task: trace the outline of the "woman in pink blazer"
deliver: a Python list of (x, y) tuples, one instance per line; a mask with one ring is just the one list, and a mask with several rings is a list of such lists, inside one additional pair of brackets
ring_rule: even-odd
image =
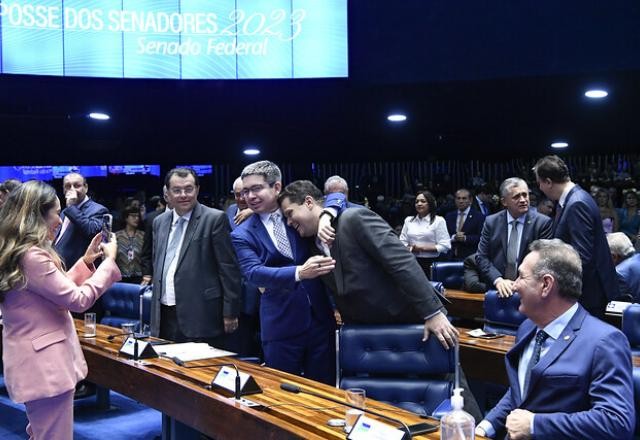
[[(82, 312), (88, 308), (116, 281), (120, 280), (120, 273), (115, 263), (117, 248), (114, 237), (109, 243), (102, 244), (100, 235), (95, 236), (84, 255), (67, 273), (51, 244), (60, 225), (60, 202), (53, 188), (42, 181), (28, 181), (13, 191), (0, 212), (0, 305), (3, 321), (3, 355), (5, 383), (10, 397), (16, 402), (25, 404), (29, 423), (26, 430), (32, 440), (71, 440), (73, 436), (73, 396), (76, 383), (87, 376), (87, 367), (69, 311)], [(104, 258), (97, 270), (92, 263), (99, 257)]]

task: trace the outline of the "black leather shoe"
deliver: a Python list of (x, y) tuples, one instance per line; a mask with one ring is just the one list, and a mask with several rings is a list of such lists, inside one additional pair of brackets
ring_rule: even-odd
[(88, 382), (82, 381), (77, 384), (76, 389), (74, 393), (74, 399), (79, 399), (91, 396), (96, 394), (96, 386)]

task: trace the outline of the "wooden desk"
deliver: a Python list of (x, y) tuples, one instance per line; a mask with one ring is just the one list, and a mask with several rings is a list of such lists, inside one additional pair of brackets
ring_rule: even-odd
[[(328, 418), (344, 418), (345, 408), (314, 396), (289, 393), (280, 389), (280, 383), (290, 382), (318, 393), (342, 400), (345, 392), (335, 388), (275, 370), (229, 358), (195, 362), (188, 365), (234, 362), (241, 371), (251, 374), (264, 392), (246, 397), (271, 408), (260, 411), (244, 407), (215, 390), (211, 391), (204, 388), (218, 371), (218, 367), (191, 369), (180, 367), (165, 359), (152, 359), (137, 363), (117, 356), (121, 344), (120, 337), (109, 343), (106, 336), (119, 333), (118, 329), (98, 325), (97, 338), (80, 340), (89, 368), (88, 380), (131, 397), (172, 417), (216, 439), (345, 439), (341, 428), (333, 428), (326, 425)], [(414, 414), (367, 398), (367, 407), (412, 424), (424, 421)], [(438, 439), (440, 433), (436, 433), (415, 437), (423, 439)], [(76, 325), (82, 329), (80, 322), (76, 320)]]
[[(445, 297), (451, 301), (451, 304), (445, 305), (449, 315), (469, 321), (478, 322), (480, 327), (484, 317), (484, 308), (483, 310), (484, 294), (470, 293), (461, 290), (451, 289), (445, 289)], [(608, 312), (605, 315), (605, 321), (617, 328), (621, 330), (622, 320), (622, 315)]]
[(484, 310), (483, 306), (484, 300), (484, 294), (476, 293), (470, 293), (454, 289), (445, 289), (445, 297), (451, 301), (451, 304), (445, 304), (449, 315), (455, 317), (463, 319), (466, 325), (472, 325), (477, 322), (477, 326), (482, 326), (482, 321), (484, 318)]

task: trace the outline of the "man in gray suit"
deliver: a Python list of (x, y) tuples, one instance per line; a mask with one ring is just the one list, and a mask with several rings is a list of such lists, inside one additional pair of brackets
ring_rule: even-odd
[[(333, 289), (337, 307), (345, 323), (368, 324), (416, 323), (424, 321), (424, 341), (433, 333), (445, 348), (453, 347), (459, 333), (449, 322), (444, 314), (441, 301), (416, 261), (399, 240), (387, 223), (373, 211), (361, 208), (351, 208), (344, 210), (334, 222), (335, 236), (330, 252), (336, 263), (334, 274), (335, 285)], [(309, 181), (297, 181), (290, 184), (283, 190), (278, 199), (287, 222), (303, 237), (314, 237), (318, 229), (319, 217), (323, 215), (322, 192)]]
[(517, 268), (528, 252), (529, 244), (538, 239), (547, 239), (552, 237), (552, 220), (547, 216), (529, 211), (529, 189), (527, 183), (521, 178), (513, 177), (505, 180), (500, 187), (501, 201), (505, 209), (486, 218), (483, 227), (476, 257), (476, 261), (482, 280), (490, 286), (495, 286), (500, 297), (508, 297), (512, 295), (514, 281), (517, 277)]
[(153, 296), (151, 310), (151, 331), (153, 335), (176, 342), (197, 341), (220, 347), (224, 345), (224, 334), (236, 331), (238, 326), (238, 314), (240, 310), (241, 276), (230, 238), (230, 227), (225, 213), (202, 205), (197, 200), (199, 189), (198, 178), (193, 170), (186, 168), (177, 168), (169, 171), (165, 179), (168, 201), (174, 209), (158, 216), (153, 222)]

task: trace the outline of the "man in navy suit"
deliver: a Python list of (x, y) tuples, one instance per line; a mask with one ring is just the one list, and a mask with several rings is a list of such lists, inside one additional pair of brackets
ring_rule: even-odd
[(558, 202), (553, 227), (553, 237), (558, 238), (571, 245), (577, 250), (582, 260), (583, 278), (583, 291), (579, 302), (594, 316), (604, 318), (607, 302), (620, 296), (614, 266), (606, 239), (599, 210), (591, 195), (572, 182), (567, 165), (558, 156), (552, 155), (540, 159), (533, 168), (540, 190), (550, 199)]
[(514, 288), (521, 296), (520, 311), (528, 317), (519, 327), (515, 344), (505, 358), (510, 387), (497, 405), (476, 428), (476, 435), (503, 438), (506, 434), (513, 440), (534, 438), (547, 439), (632, 439), (635, 422), (631, 353), (628, 340), (621, 331), (591, 316), (577, 301), (583, 291), (580, 255), (570, 246), (555, 239), (534, 241), (530, 247), (531, 251), (522, 262)]
[(300, 238), (293, 229), (286, 225), (278, 205), (277, 198), (282, 189), (281, 172), (275, 164), (269, 161), (261, 161), (246, 166), (241, 175), (243, 186), (242, 194), (254, 214), (232, 232), (233, 242), (244, 277), (263, 292), (260, 301), (261, 336), (265, 361), (267, 366), (330, 384), (334, 382), (335, 355), (334, 338), (335, 323), (328, 293), (318, 277), (332, 271), (336, 265), (331, 257), (310, 256), (311, 243)]
[(505, 180), (500, 187), (501, 201), (505, 209), (495, 214), (488, 216), (485, 220), (476, 256), (476, 261), (479, 271), (484, 282), (495, 287), (500, 297), (507, 297), (513, 295), (513, 282), (517, 275), (517, 268), (528, 251), (529, 243), (541, 238), (551, 238), (552, 230), (552, 221), (549, 217), (531, 212), (529, 208), (529, 188), (524, 180), (516, 177), (512, 177)]
[(81, 174), (73, 172), (66, 175), (63, 179), (63, 187), (66, 205), (61, 214), (63, 224), (53, 245), (67, 267), (71, 267), (83, 255), (92, 239), (102, 228), (102, 219), (104, 214), (109, 214), (107, 208), (93, 201), (87, 196), (88, 186), (86, 180)]
[(462, 188), (455, 192), (455, 198), (456, 210), (447, 213), (445, 218), (450, 236), (451, 234), (452, 255), (454, 259), (461, 260), (476, 252), (484, 220), (484, 216), (478, 211), (471, 206), (472, 198), (469, 190)]
[(624, 232), (617, 232), (615, 233), (607, 234), (607, 239), (613, 260), (616, 265), (616, 271), (619, 283), (620, 297), (619, 299), (638, 303), (640, 300), (640, 253), (637, 253), (629, 237)]

